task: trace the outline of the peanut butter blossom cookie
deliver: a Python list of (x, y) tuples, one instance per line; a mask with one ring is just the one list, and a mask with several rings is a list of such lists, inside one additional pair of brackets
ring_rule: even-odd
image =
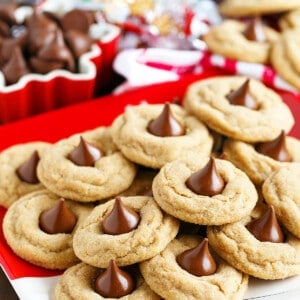
[(228, 139), (225, 141), (223, 149), (226, 159), (230, 161), (237, 167), (244, 171), (254, 183), (259, 185), (263, 183), (272, 172), (285, 165), (294, 162), (300, 162), (300, 142), (298, 139), (285, 135), (283, 131), (274, 140), (254, 144), (250, 144), (236, 140)]
[(201, 300), (234, 299), (242, 299), (245, 291), (248, 285), (248, 275), (238, 271), (227, 263), (214, 253), (210, 252), (207, 239), (202, 240), (198, 237), (194, 236), (182, 236), (181, 238), (171, 241), (165, 250), (149, 260), (140, 263), (140, 269), (143, 276), (148, 284), (154, 291), (165, 299), (188, 299)]
[(38, 175), (42, 183), (51, 191), (63, 197), (82, 202), (88, 202), (105, 199), (113, 196), (127, 189), (134, 179), (136, 172), (136, 166), (131, 162), (126, 159), (113, 142), (111, 136), (109, 128), (101, 127), (96, 129), (69, 137), (56, 143), (51, 150), (43, 158), (40, 162), (38, 169)]
[(263, 184), (263, 195), (266, 202), (274, 206), (274, 209), (278, 218), (287, 229), (293, 234), (300, 239), (300, 215), (299, 211), (300, 205), (300, 187), (299, 183), (300, 173), (300, 163), (294, 163), (283, 167), (272, 173)]
[(185, 95), (183, 104), (185, 108), (196, 116), (214, 131), (231, 138), (251, 143), (269, 141), (276, 138), (283, 129), (287, 134), (294, 124), (294, 118), (289, 108), (282, 100), (278, 94), (260, 82), (254, 79), (250, 79), (240, 76), (224, 76), (204, 80), (191, 84), (188, 88)]
[(0, 157), (0, 205), (1, 205), (7, 208), (20, 197), (35, 190), (44, 189), (44, 187), (41, 183), (37, 175), (37, 166), (40, 160), (40, 158), (48, 148), (50, 148), (51, 144), (43, 142), (29, 142), (29, 143), (12, 146), (1, 152)]
[(143, 299), (148, 300), (157, 300), (161, 299), (158, 295), (153, 292), (146, 283), (136, 268), (132, 267), (128, 271), (117, 266), (117, 264), (112, 259), (107, 268), (101, 269), (88, 265), (84, 263), (80, 263), (66, 270), (62, 277), (59, 280), (55, 288), (55, 299), (59, 300), (64, 299), (87, 299), (91, 300), (106, 299), (116, 299), (139, 300)]
[(248, 23), (235, 20), (227, 20), (216, 26), (210, 28), (210, 30), (203, 38), (206, 43), (208, 48), (211, 52), (219, 54), (229, 58), (244, 61), (255, 63), (260, 63), (264, 64), (269, 62), (270, 52), (272, 44), (278, 37), (278, 33), (270, 27), (263, 25), (260, 19), (257, 17), (247, 22)]
[(279, 75), (289, 83), (298, 89), (300, 89), (300, 56), (299, 52), (300, 48), (300, 28), (295, 28), (293, 29), (287, 30), (282, 33), (280, 38), (274, 45), (272, 49), (271, 56), (271, 63), (274, 68)]
[(188, 158), (174, 161), (165, 165), (154, 179), (152, 188), (155, 200), (163, 210), (181, 220), (202, 225), (214, 225), (234, 222), (241, 219), (249, 214), (255, 205), (258, 197), (254, 186), (245, 173), (235, 167), (232, 163), (223, 160), (210, 158), (210, 159), (199, 156), (193, 156)]
[(154, 168), (160, 168), (166, 163), (182, 156), (189, 151), (196, 151), (205, 155), (209, 155), (212, 147), (213, 141), (205, 125), (198, 120), (193, 116), (189, 115), (183, 108), (175, 104), (155, 105), (142, 104), (137, 106), (129, 106), (123, 114), (116, 118), (112, 125), (113, 139), (124, 155), (130, 160), (144, 166)]
[(46, 189), (30, 193), (22, 197), (12, 205), (8, 209), (3, 221), (3, 230), (6, 241), (14, 252), (25, 260), (42, 267), (50, 269), (65, 269), (77, 263), (80, 260), (75, 256), (72, 245), (73, 235), (79, 225), (91, 210), (91, 206), (85, 206), (74, 201), (62, 199), (48, 191)]
[(270, 0), (222, 0), (219, 6), (220, 13), (225, 16), (237, 17), (246, 16), (251, 16), (268, 14), (291, 10), (296, 8), (300, 8), (300, 0), (273, 0), (270, 4)]
[(212, 247), (221, 257), (241, 271), (255, 277), (268, 280), (281, 279), (300, 274), (300, 241), (291, 234), (279, 224), (273, 206), (261, 207), (265, 207), (253, 218), (248, 217), (239, 222), (219, 226), (214, 226), (208, 227), (207, 235)]
[(118, 266), (130, 265), (152, 257), (164, 249), (169, 242), (176, 236), (179, 228), (179, 221), (163, 212), (155, 202), (152, 197), (142, 196), (137, 196), (133, 197), (127, 197), (117, 198), (95, 207), (82, 225), (76, 232), (73, 242), (74, 250), (76, 254), (83, 262), (96, 267), (107, 268), (109, 260), (115, 260)]

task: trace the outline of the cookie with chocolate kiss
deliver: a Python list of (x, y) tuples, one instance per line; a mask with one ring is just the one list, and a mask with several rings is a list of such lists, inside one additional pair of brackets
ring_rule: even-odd
[(184, 235), (179, 238), (172, 240), (164, 250), (158, 255), (140, 264), (140, 269), (143, 276), (153, 291), (160, 295), (164, 299), (184, 299), (184, 298), (209, 300), (222, 299), (242, 299), (248, 285), (248, 275), (237, 270), (217, 255), (209, 246), (209, 240), (191, 235)]
[(37, 166), (40, 160), (39, 160), (51, 146), (51, 144), (44, 142), (29, 142), (27, 143), (14, 145), (2, 151), (0, 157), (0, 205), (7, 208), (21, 197), (31, 192), (43, 189), (44, 187), (40, 182), (37, 175)]
[(206, 156), (210, 154), (213, 144), (213, 140), (206, 127), (200, 120), (189, 114), (181, 107), (175, 104), (165, 103), (167, 104), (146, 104), (128, 107), (124, 113), (116, 118), (112, 125), (112, 133), (114, 141), (125, 156), (132, 161), (143, 166), (158, 169), (167, 163), (185, 156), (187, 152), (196, 151)]
[(224, 144), (223, 151), (226, 152), (226, 159), (230, 161), (246, 173), (255, 184), (260, 185), (264, 182), (270, 174), (283, 166), (297, 162), (300, 162), (300, 141), (296, 138), (289, 136), (283, 131), (274, 139), (259, 143), (251, 144), (231, 139), (227, 139)]
[[(136, 174), (137, 168), (133, 163), (123, 156), (123, 155), (113, 142), (110, 129), (106, 127), (98, 127), (92, 130), (73, 135), (56, 143), (46, 154), (40, 162), (38, 168), (38, 175), (42, 183), (50, 190), (63, 198), (70, 199), (81, 202), (90, 202), (99, 201), (110, 198), (126, 190), (131, 184)], [(59, 185), (57, 181), (58, 176), (60, 176)]]
[(45, 189), (44, 189), (27, 194), (22, 197), (9, 208), (3, 221), (3, 228), (5, 239), (15, 254), (27, 261), (35, 265), (49, 269), (60, 270), (66, 269), (79, 262), (79, 260), (74, 253), (72, 245), (73, 235), (76, 229), (90, 212), (92, 207), (88, 205), (83, 205), (70, 200), (61, 199), (56, 195)]
[(282, 279), (300, 274), (300, 241), (283, 226), (278, 222), (274, 208), (259, 204), (249, 216), (237, 222), (220, 226), (212, 226), (207, 229), (207, 236), (211, 246), (221, 257), (239, 270), (245, 273), (258, 278), (267, 280)]
[(123, 197), (110, 200), (95, 207), (85, 222), (75, 233), (73, 243), (73, 247), (76, 254), (83, 262), (96, 267), (107, 268), (109, 260), (114, 260), (118, 266), (125, 266), (134, 264), (150, 258), (161, 252), (166, 246), (176, 235), (179, 229), (179, 221), (163, 212), (156, 203), (152, 197), (144, 196), (133, 196), (131, 197)]
[(204, 157), (198, 154), (193, 154), (166, 164), (160, 170), (153, 180), (152, 188), (154, 199), (165, 212), (183, 221), (200, 225), (219, 225), (238, 221), (245, 217), (251, 212), (254, 207), (258, 197), (255, 187), (246, 174), (226, 160)]
[(273, 43), (279, 38), (279, 33), (272, 28), (262, 23), (260, 18), (256, 17), (249, 21), (242, 20), (227, 19), (223, 20), (220, 24), (210, 27), (209, 31), (202, 37), (205, 42), (209, 51), (215, 54), (221, 55), (227, 58), (245, 62), (266, 64), (270, 63), (270, 55)]
[[(159, 300), (162, 298), (153, 291), (152, 291), (141, 275), (137, 268), (131, 268), (131, 265), (127, 268), (121, 268), (113, 263), (113, 265), (107, 272), (107, 268), (97, 268), (81, 262), (65, 271), (55, 286), (54, 295), (54, 299), (58, 300), (62, 299), (75, 298), (81, 297), (85, 299), (100, 298), (98, 299), (113, 298), (128, 298), (134, 300), (148, 299), (155, 300)], [(133, 286), (133, 290), (129, 288)]]

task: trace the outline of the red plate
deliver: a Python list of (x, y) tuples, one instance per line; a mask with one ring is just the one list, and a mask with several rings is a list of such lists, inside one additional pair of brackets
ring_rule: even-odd
[[(94, 128), (101, 125), (109, 126), (115, 117), (124, 111), (125, 106), (129, 104), (137, 104), (142, 101), (146, 101), (150, 103), (162, 103), (166, 101), (171, 101), (177, 98), (181, 99), (187, 87), (191, 82), (205, 78), (218, 75), (223, 75), (218, 71), (212, 71), (203, 75), (190, 75), (176, 82), (169, 82), (139, 89), (116, 96), (110, 95), (46, 113), (4, 125), (0, 126), (0, 151), (10, 146), (18, 143), (41, 140), (51, 142), (55, 142), (74, 133)], [(60, 274), (61, 273), (47, 270), (32, 265), (15, 256), (6, 243), (3, 236), (2, 227), (2, 220), (6, 210), (0, 207), (0, 222), (1, 226), (0, 235), (0, 263), (11, 280), (24, 277), (42, 277)], [(278, 91), (284, 100), (291, 109), (296, 120), (300, 118), (300, 97), (288, 92)], [(292, 129), (291, 135), (300, 138), (300, 121)]]

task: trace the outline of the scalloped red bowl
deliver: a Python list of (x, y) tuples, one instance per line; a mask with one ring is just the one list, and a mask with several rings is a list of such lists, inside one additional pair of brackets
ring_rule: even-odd
[(81, 56), (79, 60), (79, 73), (73, 73), (63, 70), (56, 70), (44, 75), (32, 73), (24, 76), (15, 84), (8, 86), (4, 86), (4, 78), (2, 72), (0, 72), (0, 124), (11, 122), (33, 115), (48, 111), (60, 107), (81, 102), (92, 98), (98, 94), (103, 88), (109, 84), (112, 78), (112, 63), (117, 51), (117, 45), (120, 35), (120, 29), (113, 25), (108, 24), (107, 30), (103, 37), (96, 43), (92, 47), (91, 51)]

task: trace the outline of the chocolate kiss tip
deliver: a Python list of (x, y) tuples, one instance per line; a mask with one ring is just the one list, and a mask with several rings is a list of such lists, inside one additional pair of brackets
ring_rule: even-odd
[(286, 146), (286, 139), (285, 132), (282, 130), (278, 137), (271, 141), (262, 143), (258, 143), (255, 147), (256, 151), (260, 153), (282, 162), (291, 162), (292, 158)]
[(249, 87), (250, 81), (248, 78), (238, 89), (231, 92), (225, 97), (229, 100), (230, 104), (235, 105), (243, 106), (253, 110), (257, 110), (259, 106), (258, 105), (258, 104), (249, 93)]
[(116, 235), (130, 232), (138, 226), (140, 220), (140, 216), (132, 209), (124, 205), (120, 198), (118, 196), (115, 200), (113, 207), (110, 213), (104, 219), (102, 224), (102, 228), (103, 232), (107, 234)]
[(149, 122), (147, 129), (150, 133), (156, 136), (164, 137), (175, 136), (181, 136), (185, 134), (185, 129), (174, 117), (172, 113), (171, 107), (169, 103), (166, 103), (160, 115), (155, 119)]
[(114, 260), (110, 260), (108, 268), (96, 278), (95, 285), (95, 291), (102, 296), (106, 298), (119, 298), (127, 295), (131, 293), (134, 289), (135, 285), (132, 278), (129, 273), (126, 272), (119, 268)]
[(72, 161), (75, 164), (79, 166), (94, 166), (95, 162), (101, 158), (104, 155), (102, 150), (86, 142), (84, 138), (81, 135), (79, 145), (69, 154), (68, 159)]
[(256, 219), (251, 222), (246, 226), (247, 228), (258, 240), (276, 243), (282, 243), (284, 240), (284, 235), (277, 220), (276, 214), (275, 213), (274, 208), (271, 204), (267, 210), (260, 218)]
[(225, 182), (218, 172), (216, 167), (214, 158), (211, 157), (207, 164), (203, 168), (198, 171), (194, 173), (187, 179), (185, 183), (187, 187), (195, 193), (201, 195), (209, 196), (213, 196), (222, 192), (225, 186)]
[(28, 160), (27, 160), (21, 165), (17, 168), (16, 172), (20, 180), (32, 184), (36, 184), (40, 182), (37, 176), (36, 170), (39, 160), (40, 160), (38, 152), (35, 150), (29, 158)]
[(243, 34), (247, 39), (251, 41), (264, 42), (266, 41), (266, 37), (264, 31), (263, 25), (260, 18), (258, 17), (254, 17), (249, 23)]
[(216, 263), (214, 259), (211, 255), (208, 246), (208, 239), (204, 238), (200, 244), (194, 248), (185, 251), (177, 256), (176, 260), (179, 265), (184, 269), (190, 273), (197, 276), (206, 276), (214, 274), (216, 271), (217, 267)]
[(39, 220), (39, 224), (41, 229), (45, 232), (50, 234), (65, 233), (71, 233), (76, 225), (77, 219), (73, 212), (68, 209), (63, 198), (60, 198), (55, 206), (50, 209), (45, 211), (41, 213)]

